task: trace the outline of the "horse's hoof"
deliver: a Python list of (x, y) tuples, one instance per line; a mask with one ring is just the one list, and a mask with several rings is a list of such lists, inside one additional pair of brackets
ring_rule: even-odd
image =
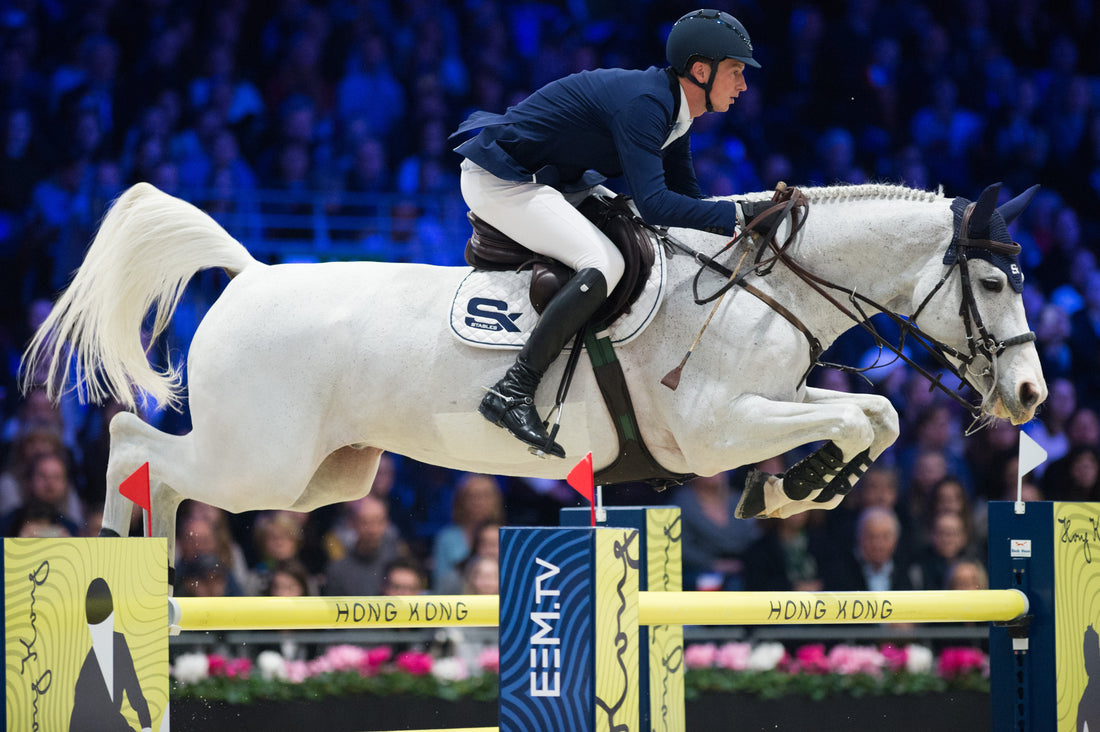
[(763, 515), (766, 510), (764, 494), (764, 487), (769, 475), (753, 468), (748, 474), (740, 500), (735, 510), (735, 517), (739, 519), (751, 519)]
[(108, 528), (102, 528), (97, 536), (101, 537), (120, 538), (120, 534)]

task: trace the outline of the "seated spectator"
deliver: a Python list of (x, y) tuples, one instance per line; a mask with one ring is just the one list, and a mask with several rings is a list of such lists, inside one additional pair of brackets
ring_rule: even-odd
[[(368, 493), (388, 504), (390, 520), (403, 538), (407, 538), (412, 526), (411, 518), (404, 514), (406, 510), (405, 502), (413, 502), (417, 499), (412, 490), (401, 488), (397, 490), (397, 471), (393, 454), (385, 452), (380, 456), (377, 470)], [(328, 561), (335, 561), (346, 556), (357, 540), (354, 526), (356, 501), (352, 500), (337, 504), (334, 508), (335, 516), (330, 520), (320, 539), (321, 548)]]
[[(278, 563), (293, 560), (301, 563), (302, 526), (306, 515), (287, 511), (263, 511), (257, 516), (253, 529), (259, 560), (252, 568), (253, 582), (249, 594), (258, 594), (261, 589), (269, 583), (269, 574)], [(308, 594), (317, 594), (314, 587)]]
[(427, 588), (427, 578), (424, 570), (420, 563), (409, 557), (400, 557), (389, 563), (385, 570), (383, 582), (382, 596), (413, 596), (423, 594)]
[(312, 580), (304, 564), (293, 558), (288, 558), (274, 561), (266, 575), (266, 584), (263, 589), (263, 595), (277, 597), (295, 597), (308, 596), (317, 594), (311, 590)]
[(244, 588), (252, 588), (252, 579), (242, 549), (232, 538), (225, 510), (196, 501), (185, 501), (178, 513), (176, 532), (176, 563), (194, 563), (203, 555), (215, 556), (227, 572), (227, 594), (235, 596), (244, 594)]
[(1052, 500), (1063, 500), (1063, 487), (1068, 481), (1068, 469), (1070, 461), (1070, 453), (1077, 448), (1087, 447), (1100, 448), (1100, 417), (1095, 410), (1088, 407), (1078, 407), (1069, 418), (1065, 427), (1065, 450), (1062, 456), (1056, 459), (1049, 459), (1045, 466), (1041, 479), (1042, 491)]
[(497, 480), (492, 476), (481, 474), (467, 474), (460, 479), (455, 491), (452, 504), (452, 523), (440, 530), (434, 541), (432, 555), (432, 587), (435, 592), (448, 581), (448, 575), (457, 571), (455, 566), (470, 555), (475, 537), (475, 531), (485, 522), (495, 522), (498, 526), (504, 522), (503, 496)]
[(829, 554), (823, 566), (824, 589), (831, 591), (888, 591), (913, 589), (908, 560), (898, 552), (901, 529), (900, 523), (892, 510), (882, 506), (871, 506), (862, 510), (857, 521), (854, 551), (840, 551)]
[[(966, 487), (969, 493), (973, 493), (973, 482), (969, 467), (961, 450), (961, 442), (958, 438), (961, 431), (960, 422), (953, 405), (937, 400), (921, 407), (918, 413), (915, 424), (911, 427), (913, 443), (898, 454), (898, 465), (903, 484), (908, 492), (904, 499), (908, 501), (909, 510), (916, 516), (916, 508), (925, 496), (925, 490), (930, 489), (941, 478), (948, 474), (956, 476)], [(943, 464), (943, 474), (931, 474), (932, 464), (919, 464), (930, 453), (940, 454)], [(918, 381), (918, 388), (925, 385), (923, 381)]]
[(387, 506), (378, 498), (368, 494), (354, 503), (354, 526), (356, 533), (356, 542), (346, 557), (328, 564), (325, 573), (324, 594), (332, 596), (377, 596), (381, 594), (385, 568), (394, 560), (401, 556), (408, 556), (408, 549), (389, 519)]
[(499, 559), (485, 556), (474, 556), (465, 566), (462, 594), (471, 594), (490, 595), (499, 594)]
[(932, 526), (935, 517), (943, 513), (950, 513), (958, 515), (963, 521), (965, 532), (968, 537), (974, 538), (973, 514), (970, 500), (962, 483), (952, 476), (948, 476), (937, 483), (931, 490), (922, 528), (924, 533), (923, 540), (930, 541)]
[(62, 455), (47, 453), (35, 457), (28, 467), (24, 489), (27, 496), (27, 503), (37, 502), (45, 504), (56, 510), (72, 536), (78, 535), (84, 522), (83, 506), (73, 485), (68, 461)]
[[(874, 506), (883, 507), (893, 512), (899, 523), (901, 532), (898, 549), (899, 553), (910, 558), (916, 555), (920, 540), (919, 532), (913, 523), (912, 516), (899, 501), (900, 494), (897, 471), (892, 468), (876, 465), (871, 466), (857, 485), (861, 509), (865, 509)], [(853, 542), (855, 536), (853, 531)]]
[(988, 574), (983, 564), (978, 559), (959, 559), (951, 564), (946, 574), (945, 589), (950, 590), (984, 590), (989, 589)]
[(31, 538), (49, 538), (70, 537), (75, 535), (59, 513), (52, 507), (43, 503), (33, 501), (13, 510), (6, 519), (6, 527), (3, 533), (4, 537)]
[(970, 537), (967, 533), (966, 526), (961, 516), (951, 513), (940, 513), (933, 521), (929, 545), (925, 549), (919, 561), (922, 589), (931, 590), (946, 589), (947, 571), (951, 564), (959, 559), (970, 558)]
[(1070, 379), (1066, 378), (1049, 380), (1049, 397), (1041, 412), (1037, 414), (1035, 419), (1024, 426), (1026, 433), (1047, 452), (1047, 461), (1035, 467), (1035, 475), (1040, 479), (1050, 463), (1064, 456), (1069, 448), (1067, 429), (1069, 420), (1077, 407), (1076, 387)]
[(215, 597), (236, 596), (230, 585), (230, 577), (226, 568), (215, 554), (203, 554), (193, 559), (180, 562), (176, 565), (176, 574), (175, 593), (182, 597)]
[(24, 503), (28, 497), (25, 492), (27, 471), (35, 458), (43, 454), (68, 455), (60, 434), (56, 429), (48, 427), (37, 427), (25, 431), (18, 435), (10, 446), (6, 464), (0, 476), (0, 516), (8, 513)]
[(816, 512), (803, 512), (785, 519), (763, 520), (764, 534), (747, 548), (745, 555), (745, 591), (821, 591), (824, 586), (821, 570), (821, 563), (811, 543), (807, 527)]
[[(267, 583), (262, 592), (264, 596), (279, 597), (301, 597), (315, 594), (311, 589), (312, 580), (305, 565), (296, 559), (287, 559), (274, 562), (266, 577)], [(315, 655), (315, 649), (312, 644), (302, 644), (296, 637), (293, 631), (279, 631), (279, 651), (285, 659), (304, 660)]]
[(434, 588), (434, 593), (443, 595), (460, 594), (464, 592), (463, 587), (469, 564), (474, 561), (481, 558), (488, 558), (494, 561), (499, 561), (499, 533), (501, 525), (492, 519), (481, 523), (474, 533), (473, 544), (468, 555), (449, 572), (441, 578), (439, 585)]
[(724, 472), (708, 477), (697, 477), (677, 489), (672, 498), (672, 504), (680, 507), (682, 528), (683, 584), (685, 590), (700, 589), (700, 581), (718, 589), (733, 590), (743, 589), (743, 556), (750, 543), (759, 537), (760, 532), (756, 521), (740, 521), (735, 518), (735, 510), (740, 498), (740, 492), (731, 489), (729, 473)]

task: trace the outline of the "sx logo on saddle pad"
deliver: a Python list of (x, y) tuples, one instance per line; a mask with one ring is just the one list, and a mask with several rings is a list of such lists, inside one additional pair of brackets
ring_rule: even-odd
[(504, 331), (514, 333), (520, 333), (520, 328), (514, 322), (524, 314), (520, 312), (508, 313), (509, 304), (503, 300), (475, 297), (468, 300), (467, 311), (469, 317), (465, 318), (465, 324), (471, 328), (488, 331)]
[[(531, 275), (529, 269), (521, 272), (475, 270), (471, 269), (458, 285), (450, 308), (449, 325), (452, 333), (461, 343), (479, 348), (514, 350), (522, 347), (529, 332), (538, 319), (529, 298)], [(656, 314), (664, 293), (665, 271), (663, 250), (658, 248), (657, 257), (644, 291), (632, 306), (630, 313), (619, 318), (609, 327), (612, 343), (618, 345), (627, 343), (643, 331)]]

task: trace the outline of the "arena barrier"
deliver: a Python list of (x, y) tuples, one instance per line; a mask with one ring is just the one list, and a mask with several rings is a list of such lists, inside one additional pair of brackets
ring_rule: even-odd
[(989, 506), (991, 590), (959, 591), (778, 593), (748, 592), (680, 592), (679, 515), (675, 509), (608, 509), (607, 525), (597, 528), (582, 526), (589, 512), (563, 513), (563, 528), (502, 528), (501, 595), (382, 598), (230, 598), (175, 600), (175, 621), (182, 630), (434, 627), (440, 625), (501, 626), (501, 730), (615, 730), (683, 729), (682, 625), (718, 625), (990, 622), (991, 702), (993, 730), (1074, 730), (1093, 654), (1100, 660), (1100, 647), (1090, 626), (1100, 620), (1100, 572), (1093, 569), (1091, 550), (1100, 544), (1100, 504), (994, 502)]
[(969, 592), (857, 593), (728, 593), (680, 592), (679, 513), (674, 509), (608, 509), (607, 524), (594, 529), (566, 512), (561, 528), (503, 528), (501, 534), (501, 595), (383, 598), (168, 598), (163, 569), (167, 561), (164, 539), (5, 539), (4, 550), (7, 729), (63, 729), (88, 701), (81, 680), (94, 652), (92, 626), (103, 622), (108, 607), (116, 638), (123, 635), (132, 653), (137, 684), (126, 691), (145, 695), (151, 720), (124, 705), (123, 714), (132, 727), (168, 730), (168, 623), (183, 630), (471, 625), (500, 626), (500, 730), (683, 730), (683, 624), (989, 622), (993, 730), (1071, 730), (1098, 717), (1091, 705), (1100, 671), (1100, 561), (1093, 562), (1093, 550), (1100, 545), (1100, 503), (992, 503), (989, 508), (989, 571), (992, 590)]

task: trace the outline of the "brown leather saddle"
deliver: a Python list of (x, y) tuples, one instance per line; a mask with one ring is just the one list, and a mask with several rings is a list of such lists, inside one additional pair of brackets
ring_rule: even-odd
[[(593, 318), (594, 323), (608, 324), (629, 310), (644, 289), (656, 257), (657, 238), (653, 231), (645, 225), (630, 206), (627, 196), (611, 198), (597, 194), (588, 197), (576, 208), (611, 240), (623, 255), (625, 266), (623, 277)], [(465, 260), (473, 268), (494, 271), (531, 271), (530, 300), (536, 311), (541, 314), (555, 294), (573, 276), (573, 270), (561, 262), (527, 249), (471, 212), (467, 215), (473, 229), (465, 250)]]

